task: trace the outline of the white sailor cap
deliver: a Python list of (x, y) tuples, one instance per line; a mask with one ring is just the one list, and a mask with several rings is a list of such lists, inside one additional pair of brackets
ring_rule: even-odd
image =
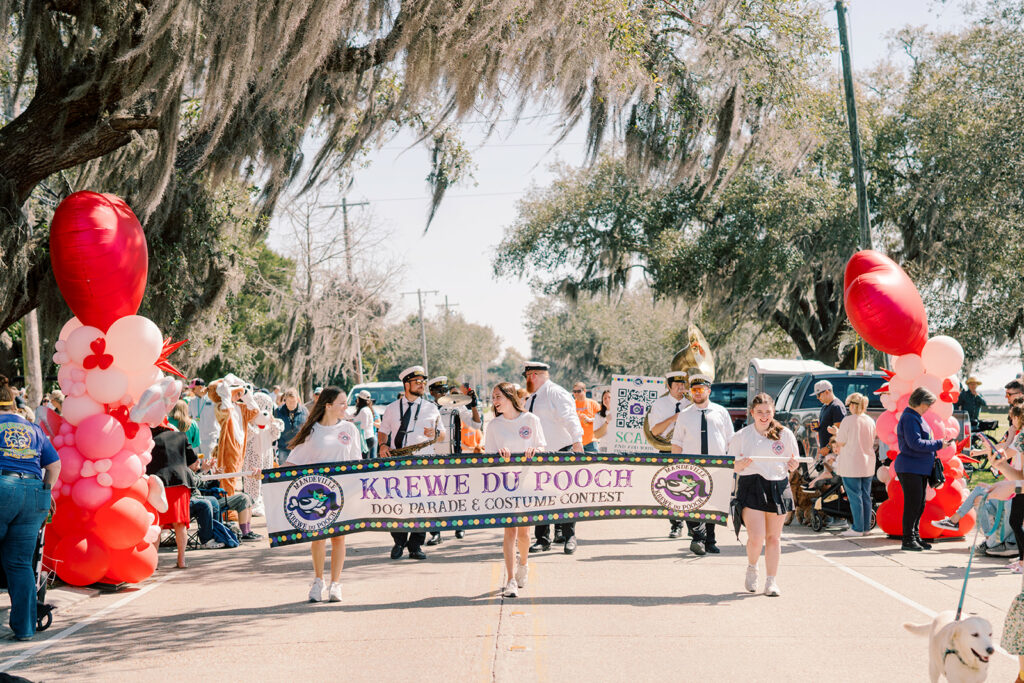
[(674, 381), (685, 381), (688, 375), (686, 371), (673, 371), (666, 374), (665, 377), (667, 383), (670, 383)]
[(539, 370), (548, 371), (550, 366), (546, 363), (538, 361), (525, 361), (523, 367), (523, 375), (525, 378), (526, 372), (533, 370)]
[(417, 365), (406, 368), (398, 374), (400, 381), (405, 382), (410, 380), (416, 377), (420, 377), (426, 379), (427, 376), (424, 367)]
[(448, 378), (445, 376), (439, 376), (429, 380), (427, 383), (428, 388), (432, 388), (436, 385), (443, 385), (447, 383)]
[(713, 383), (712, 378), (707, 375), (699, 373), (694, 373), (689, 376), (689, 382), (690, 386), (700, 384), (709, 386)]

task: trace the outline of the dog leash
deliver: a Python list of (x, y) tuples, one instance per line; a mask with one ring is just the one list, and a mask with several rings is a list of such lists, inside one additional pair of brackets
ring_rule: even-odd
[[(968, 562), (965, 571), (964, 579), (955, 616), (955, 622), (960, 620), (965, 599), (966, 589), (974, 555), (977, 544), (977, 540), (981, 526), (980, 521), (976, 520), (974, 538), (972, 542)], [(982, 505), (987, 498), (987, 495), (982, 498)]]

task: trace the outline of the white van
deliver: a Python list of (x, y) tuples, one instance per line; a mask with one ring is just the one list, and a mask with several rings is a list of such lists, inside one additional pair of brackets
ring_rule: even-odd
[(774, 359), (761, 359), (755, 358), (749, 363), (747, 377), (747, 400), (748, 406), (753, 397), (759, 393), (767, 393), (776, 400), (781, 389), (791, 377), (807, 373), (830, 372), (836, 372), (836, 368), (827, 365), (819, 361), (809, 360)]
[(348, 394), (349, 413), (354, 413), (354, 409), (357, 399), (357, 394), (364, 390), (370, 394), (374, 403), (373, 408), (375, 413), (378, 417), (382, 416), (385, 408), (388, 404), (394, 402), (404, 390), (402, 382), (395, 381), (377, 382), (358, 384), (354, 386)]

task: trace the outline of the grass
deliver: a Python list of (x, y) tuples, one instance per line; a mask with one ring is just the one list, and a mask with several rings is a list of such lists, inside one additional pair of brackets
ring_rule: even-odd
[[(996, 434), (997, 438), (1003, 434), (1007, 428), (1007, 412), (1004, 410), (996, 412), (989, 412), (983, 411), (979, 413), (979, 419), (984, 420), (993, 420), (998, 422), (999, 426), (994, 430), (990, 430), (990, 434)], [(976, 472), (971, 479), (971, 485), (985, 483), (989, 484), (997, 482), (997, 478), (989, 470)]]

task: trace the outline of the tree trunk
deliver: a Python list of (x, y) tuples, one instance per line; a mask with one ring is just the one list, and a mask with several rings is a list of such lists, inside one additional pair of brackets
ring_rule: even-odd
[(30, 407), (34, 408), (40, 404), (44, 392), (40, 353), (40, 340), (37, 313), (34, 309), (28, 313), (23, 320), (23, 353), (25, 384), (27, 391), (27, 400)]

